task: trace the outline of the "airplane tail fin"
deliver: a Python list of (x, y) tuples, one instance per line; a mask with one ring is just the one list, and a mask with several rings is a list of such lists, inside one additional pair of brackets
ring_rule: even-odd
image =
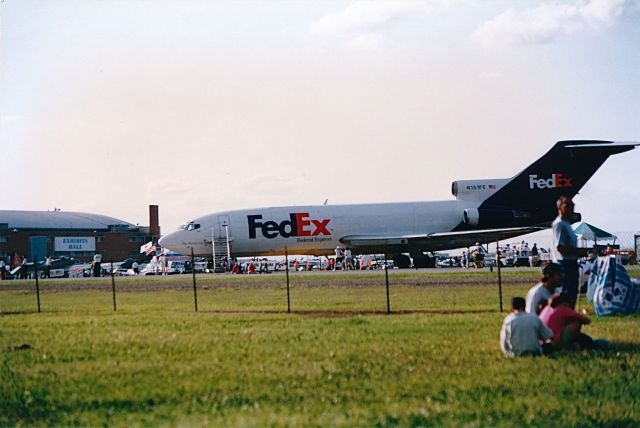
[(478, 209), (477, 219), (485, 218), (484, 226), (491, 226), (492, 220), (505, 215), (513, 216), (512, 225), (529, 225), (546, 223), (553, 219), (557, 212), (555, 203), (560, 196), (574, 197), (609, 156), (631, 150), (640, 143), (621, 143), (609, 141), (577, 140), (575, 141), (559, 141), (543, 156), (514, 177), (500, 189), (482, 202)]

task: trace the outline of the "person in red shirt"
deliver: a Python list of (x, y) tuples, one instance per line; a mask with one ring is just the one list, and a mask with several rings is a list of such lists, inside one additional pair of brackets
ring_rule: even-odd
[(253, 262), (250, 262), (247, 268), (247, 273), (250, 274), (255, 274), (256, 270), (256, 268)]
[(550, 299), (550, 304), (543, 309), (539, 316), (542, 321), (551, 329), (554, 335), (553, 340), (554, 345), (559, 349), (590, 349), (594, 347), (593, 339), (581, 331), (582, 326), (590, 323), (592, 321), (587, 317), (577, 312), (572, 308), (573, 302), (572, 298), (566, 293), (556, 294)]

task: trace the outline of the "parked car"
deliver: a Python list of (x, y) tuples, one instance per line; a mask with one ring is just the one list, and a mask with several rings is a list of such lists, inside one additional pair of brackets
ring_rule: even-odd
[(460, 267), (461, 266), (460, 262), (456, 259), (452, 257), (451, 257), (440, 260), (438, 260), (436, 266), (442, 268), (456, 267)]

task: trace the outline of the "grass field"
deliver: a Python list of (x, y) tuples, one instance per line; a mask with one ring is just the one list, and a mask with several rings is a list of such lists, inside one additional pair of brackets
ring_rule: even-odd
[[(15, 281), (0, 283), (0, 426), (65, 425), (159, 426), (443, 426), (640, 426), (640, 328), (640, 316), (595, 319), (586, 332), (613, 341), (613, 350), (570, 353), (549, 357), (508, 360), (499, 352), (497, 335), (505, 313), (499, 313), (495, 272), (451, 273), (439, 270), (390, 274), (392, 315), (387, 315), (383, 275), (292, 275), (291, 299), (293, 314), (287, 314), (284, 275), (198, 278), (199, 313), (195, 313), (190, 277), (118, 279), (117, 312), (113, 313), (110, 280), (41, 281), (42, 314), (35, 313), (35, 295), (31, 283)], [(537, 272), (522, 270), (504, 272), (504, 299), (523, 294), (537, 280)]]

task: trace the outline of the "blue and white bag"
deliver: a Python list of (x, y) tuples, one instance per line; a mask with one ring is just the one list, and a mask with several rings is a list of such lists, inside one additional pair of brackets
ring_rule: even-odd
[(599, 316), (604, 316), (612, 314), (629, 314), (637, 311), (640, 304), (640, 281), (636, 280), (630, 278), (619, 257), (620, 256), (608, 256), (598, 257), (591, 267), (587, 282), (587, 299), (593, 302), (595, 313)]

